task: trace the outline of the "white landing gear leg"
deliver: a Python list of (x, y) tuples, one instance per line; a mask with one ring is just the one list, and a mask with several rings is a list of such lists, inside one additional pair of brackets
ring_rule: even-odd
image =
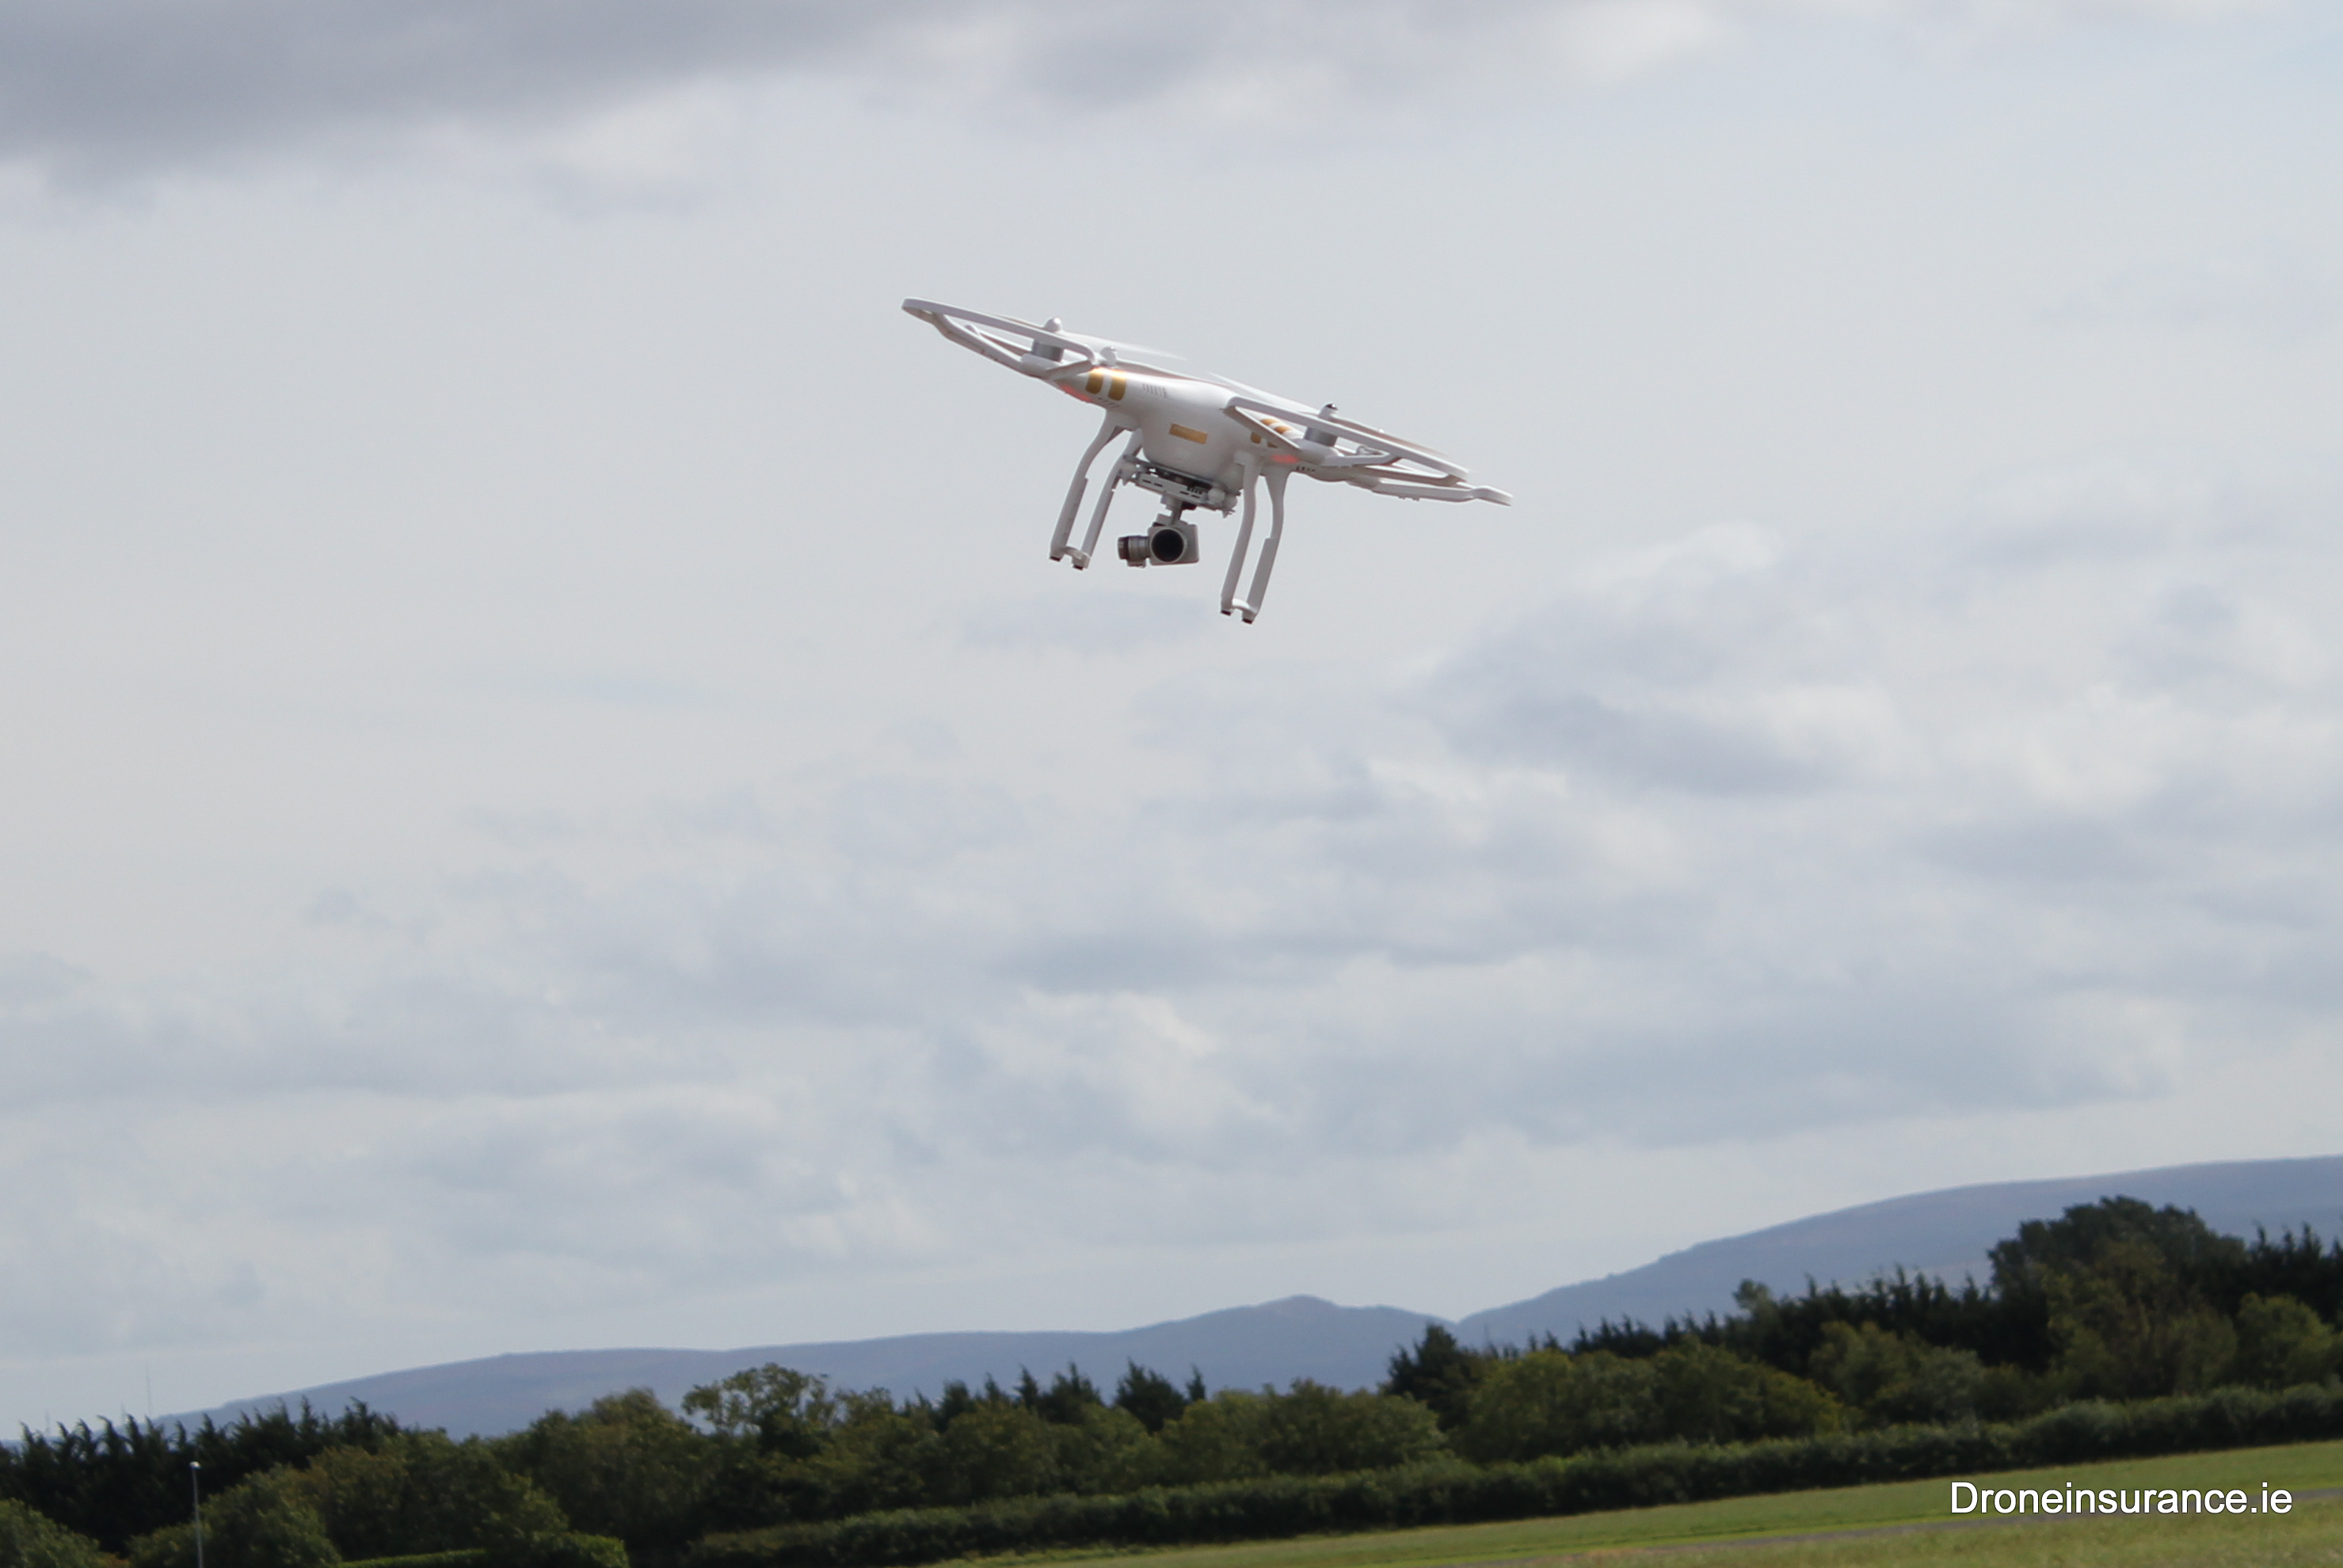
[(1141, 431), (1133, 429), (1122, 453), (1118, 458), (1089, 520), (1083, 543), (1080, 550), (1069, 552), (1076, 569), (1086, 568), (1092, 558), (1116, 488), (1137, 474), (1136, 456), (1142, 439)]
[(1272, 520), (1268, 535), (1263, 543), (1250, 589), (1244, 600), (1234, 599), (1234, 588), (1242, 574), (1254, 516), (1254, 489), (1249, 474), (1242, 518), (1223, 589), (1222, 614), (1238, 613), (1248, 625), (1255, 619), (1264, 598), (1282, 536), (1284, 515), (1284, 492), (1291, 470), (1278, 466), (1262, 476), (1270, 492)]
[(1236, 592), (1251, 542), (1256, 512), (1257, 485), (1260, 475), (1256, 467), (1247, 463), (1244, 469), (1241, 518), (1223, 583), (1221, 599), (1221, 614), (1234, 614)]
[(1053, 562), (1069, 556), (1071, 533), (1088, 484), (1090, 470), (1100, 454), (1111, 440), (1117, 428), (1117, 422), (1110, 416), (1082, 455), (1058, 518), (1051, 542), (1050, 558)]

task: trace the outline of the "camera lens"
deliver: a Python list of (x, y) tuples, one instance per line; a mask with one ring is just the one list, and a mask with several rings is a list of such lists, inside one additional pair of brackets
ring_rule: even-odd
[(1151, 541), (1151, 550), (1157, 561), (1168, 564), (1179, 562), (1187, 551), (1186, 539), (1179, 530), (1167, 528), (1154, 531)]

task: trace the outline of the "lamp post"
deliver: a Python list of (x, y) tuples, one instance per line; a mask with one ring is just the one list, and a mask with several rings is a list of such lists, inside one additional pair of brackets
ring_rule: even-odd
[(201, 1513), (200, 1462), (191, 1461), (189, 1464), (191, 1482), (196, 1568), (203, 1568), (203, 1532)]

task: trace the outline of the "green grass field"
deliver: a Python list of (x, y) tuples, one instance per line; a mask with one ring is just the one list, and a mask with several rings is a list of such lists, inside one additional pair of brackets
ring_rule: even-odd
[[(2168, 1565), (2343, 1564), (2343, 1498), (2305, 1499), (2288, 1515), (2031, 1518), (1956, 1525), (1947, 1478), (1521, 1522), (1140, 1553), (1051, 1554), (1058, 1564), (1107, 1555), (1146, 1556), (1148, 1568), (1429, 1568), (1612, 1557), (1641, 1549), (1700, 1547), (1702, 1563), (1728, 1559), (1734, 1568), (1922, 1563), (1983, 1568), (2072, 1564), (2076, 1568), (2165, 1568)], [(2009, 1487), (2072, 1482), (2078, 1487), (2236, 1487), (2256, 1495), (2264, 1483), (2302, 1493), (2343, 1486), (2343, 1441), (1962, 1477)]]

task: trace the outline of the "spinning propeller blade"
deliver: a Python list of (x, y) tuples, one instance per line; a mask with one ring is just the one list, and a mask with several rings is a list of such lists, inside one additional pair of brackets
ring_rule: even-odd
[(1173, 352), (1117, 339), (1068, 331), (1060, 328), (1056, 334), (1060, 338), (1102, 352), (1111, 352), (1126, 365), (1130, 357), (1135, 355), (1161, 360), (1179, 360), (1184, 357)]
[(1041, 326), (1014, 317), (1000, 317), (909, 297), (901, 307), (908, 313), (932, 325), (945, 336), (1029, 375), (1053, 378), (1083, 372), (1101, 365), (1142, 370), (1161, 368), (1132, 357), (1136, 355), (1175, 359), (1177, 355), (1091, 335), (1064, 331), (1055, 317)]

